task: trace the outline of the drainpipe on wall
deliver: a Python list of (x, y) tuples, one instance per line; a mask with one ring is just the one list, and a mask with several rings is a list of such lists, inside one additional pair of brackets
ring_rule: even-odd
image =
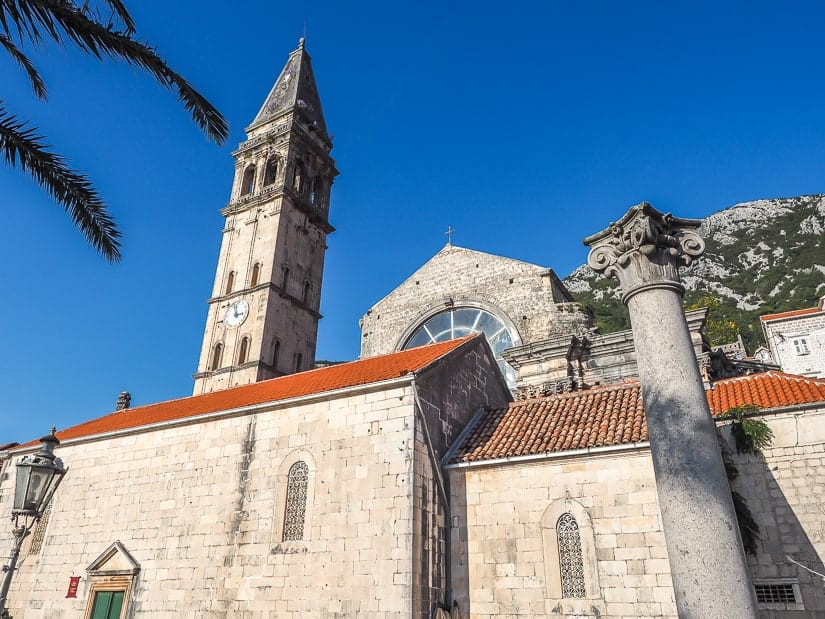
[(444, 559), (445, 581), (445, 592), (444, 607), (447, 608), (452, 597), (451, 576), (451, 517), (449, 497), (446, 488), (446, 484), (442, 473), (441, 464), (435, 452), (419, 397), (415, 377), (413, 377), (412, 386), (416, 416), (421, 423), (432, 470), (442, 503), (445, 516), (445, 546)]

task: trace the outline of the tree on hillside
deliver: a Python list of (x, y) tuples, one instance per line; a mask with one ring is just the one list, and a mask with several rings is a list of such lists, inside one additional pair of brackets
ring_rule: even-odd
[[(70, 44), (99, 59), (106, 57), (120, 59), (151, 74), (161, 85), (177, 92), (180, 101), (191, 114), (194, 121), (210, 139), (221, 145), (228, 137), (228, 123), (220, 113), (180, 75), (171, 69), (152, 46), (135, 38), (135, 24), (122, 0), (86, 0), (81, 4), (73, 0), (0, 0), (0, 46), (27, 75), (34, 93), (40, 99), (46, 100), (46, 84), (29, 57), (28, 49), (37, 47), (48, 39), (60, 45)], [(69, 167), (65, 158), (49, 149), (36, 129), (10, 112), (0, 97), (0, 151), (9, 166), (18, 167), (30, 175), (62, 205), (89, 243), (109, 261), (120, 261), (120, 233), (106, 205), (88, 178)]]
[(705, 308), (709, 310), (705, 329), (705, 333), (711, 346), (719, 346), (736, 342), (740, 334), (740, 330), (737, 324), (725, 311), (718, 297), (711, 294), (702, 294), (685, 304), (685, 310), (692, 310)]

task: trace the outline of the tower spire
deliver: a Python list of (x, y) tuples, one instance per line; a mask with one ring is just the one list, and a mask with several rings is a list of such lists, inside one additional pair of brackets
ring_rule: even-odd
[(303, 116), (308, 125), (328, 141), (327, 131), (310, 57), (305, 48), (305, 37), (301, 37), (297, 47), (290, 55), (283, 69), (247, 132), (264, 122), (275, 119), (290, 112), (296, 112)]

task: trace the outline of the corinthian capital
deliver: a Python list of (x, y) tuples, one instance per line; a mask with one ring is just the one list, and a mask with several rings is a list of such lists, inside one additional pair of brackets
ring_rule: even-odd
[(677, 290), (680, 294), (684, 292), (678, 273), (679, 267), (688, 265), (704, 253), (705, 243), (695, 230), (702, 224), (700, 220), (683, 219), (659, 212), (648, 203), (644, 202), (633, 207), (617, 222), (613, 223), (606, 229), (584, 239), (584, 244), (591, 247), (587, 261), (589, 266), (597, 272), (619, 279), (624, 304), (634, 294), (649, 288), (669, 288)]

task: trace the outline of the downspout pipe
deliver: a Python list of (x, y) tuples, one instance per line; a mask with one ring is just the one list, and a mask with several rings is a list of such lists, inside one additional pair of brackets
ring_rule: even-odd
[(444, 558), (445, 580), (445, 594), (444, 607), (447, 608), (452, 598), (451, 575), (451, 515), (449, 497), (440, 461), (436, 454), (429, 431), (419, 396), (415, 376), (411, 383), (414, 400), (414, 407), (417, 418), (421, 424), (431, 466), (442, 503), (445, 516), (445, 547)]

